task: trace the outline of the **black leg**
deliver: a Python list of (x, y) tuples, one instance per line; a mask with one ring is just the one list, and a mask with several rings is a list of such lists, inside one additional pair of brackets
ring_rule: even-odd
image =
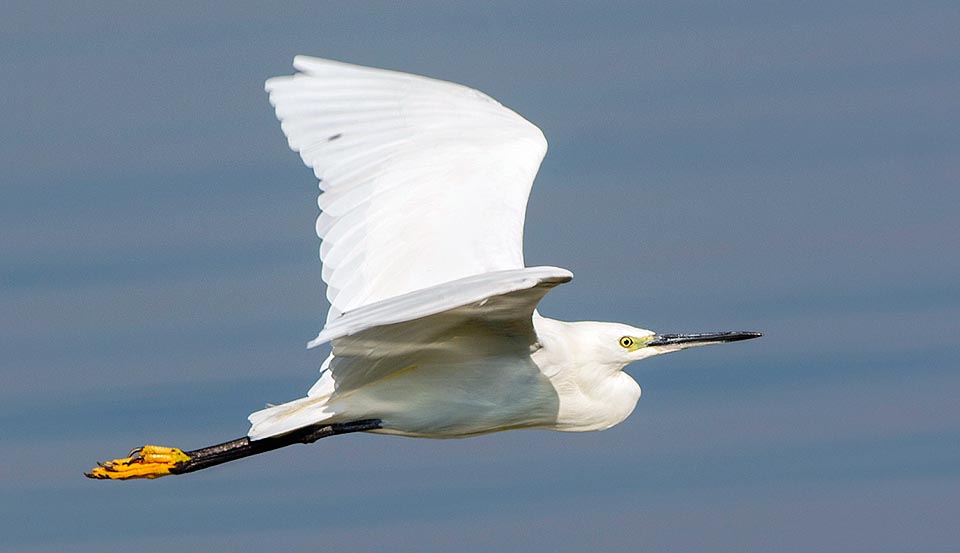
[(253, 441), (246, 437), (217, 445), (186, 452), (190, 459), (169, 470), (171, 474), (183, 474), (203, 469), (242, 458), (263, 453), (294, 444), (310, 444), (322, 438), (340, 434), (378, 429), (381, 423), (380, 419), (368, 419), (346, 423), (323, 425), (316, 425), (299, 429), (284, 435)]
[(263, 453), (298, 443), (309, 444), (326, 437), (341, 434), (373, 430), (381, 427), (381, 419), (366, 419), (346, 423), (328, 424), (320, 424), (299, 429), (283, 435), (252, 441), (247, 437), (191, 451), (183, 452), (178, 449), (155, 446), (146, 446), (133, 450), (128, 458), (103, 463), (85, 476), (92, 478), (103, 479), (155, 478), (169, 474), (183, 474), (200, 470), (242, 458)]

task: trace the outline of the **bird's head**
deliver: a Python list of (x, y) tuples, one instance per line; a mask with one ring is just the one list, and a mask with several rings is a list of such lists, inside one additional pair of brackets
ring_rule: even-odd
[(594, 338), (594, 355), (605, 364), (621, 369), (627, 365), (639, 360), (692, 347), (751, 339), (763, 336), (760, 332), (735, 331), (685, 334), (659, 334), (652, 331), (617, 323), (593, 323), (592, 333)]

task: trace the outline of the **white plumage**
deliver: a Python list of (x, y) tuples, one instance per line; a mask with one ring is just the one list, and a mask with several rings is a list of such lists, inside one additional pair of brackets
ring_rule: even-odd
[(621, 368), (635, 360), (691, 346), (754, 337), (741, 333), (657, 337), (650, 331), (613, 323), (567, 323), (538, 316), (535, 306), (551, 288), (572, 278), (570, 271), (552, 267), (524, 268), (522, 245), (524, 218), (529, 191), (547, 147), (540, 129), (483, 93), (457, 84), (401, 73), (300, 56), (293, 61), (298, 74), (270, 79), (265, 86), (290, 145), (320, 179), (319, 215), (316, 225), (330, 309), (325, 327), (309, 347), (332, 341), (333, 353), (322, 365), (320, 379), (303, 398), (251, 414), (250, 439), (275, 436), (318, 423), (381, 419), (381, 432), (424, 437), (455, 437), (515, 428), (546, 428), (558, 430), (599, 430), (618, 423), (631, 414), (641, 389)]
[(548, 145), (539, 129), (486, 95), (461, 85), (406, 74), (299, 56), (293, 62), (298, 74), (270, 79), (265, 85), (290, 145), (321, 180), (320, 214), (316, 227), (322, 242), (320, 251), (328, 299), (332, 307), (328, 322), (345, 312), (395, 296), (472, 275), (501, 270), (523, 268), (522, 241), (524, 217), (529, 190)]

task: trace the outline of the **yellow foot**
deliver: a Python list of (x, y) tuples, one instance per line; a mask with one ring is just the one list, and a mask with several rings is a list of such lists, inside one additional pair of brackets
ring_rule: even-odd
[(100, 463), (89, 473), (84, 473), (87, 477), (99, 479), (124, 479), (145, 478), (152, 479), (171, 474), (172, 469), (192, 458), (178, 448), (148, 445), (130, 451), (128, 457)]

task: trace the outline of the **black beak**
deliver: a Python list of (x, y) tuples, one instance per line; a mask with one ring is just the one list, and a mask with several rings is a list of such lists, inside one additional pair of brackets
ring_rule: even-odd
[(734, 331), (730, 332), (703, 333), (687, 334), (663, 334), (655, 335), (652, 340), (645, 344), (646, 347), (682, 345), (686, 347), (716, 343), (731, 342), (739, 341), (757, 338), (763, 335), (759, 332)]

